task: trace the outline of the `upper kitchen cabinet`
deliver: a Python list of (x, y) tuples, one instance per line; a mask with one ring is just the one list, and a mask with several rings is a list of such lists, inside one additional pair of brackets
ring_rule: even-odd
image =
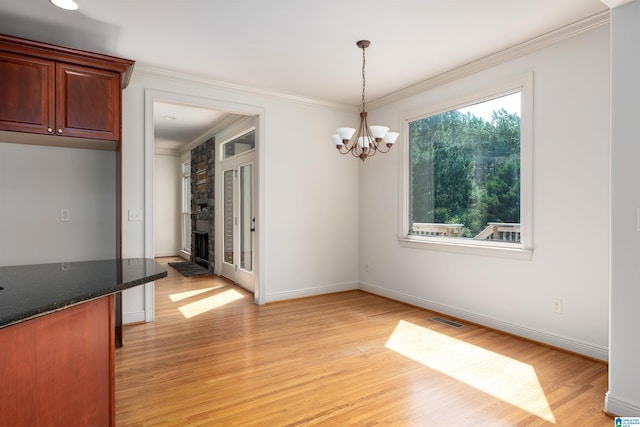
[(53, 91), (55, 87), (55, 66), (53, 62), (36, 58), (26, 57), (0, 51), (0, 129), (14, 131), (20, 131), (36, 133), (48, 133), (49, 123), (53, 124), (55, 119), (55, 101)]
[(0, 141), (97, 149), (116, 149), (121, 138), (121, 91), (127, 86), (133, 67), (134, 61), (74, 49), (0, 35)]
[(110, 140), (120, 141), (121, 101), (121, 92), (119, 84), (119, 74), (113, 72), (68, 64), (58, 63), (56, 67), (56, 120), (55, 133), (59, 135)]

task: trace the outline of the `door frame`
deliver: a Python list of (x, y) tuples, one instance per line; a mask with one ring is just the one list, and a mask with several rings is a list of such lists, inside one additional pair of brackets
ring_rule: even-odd
[[(264, 156), (262, 152), (265, 142), (265, 107), (250, 105), (213, 98), (209, 98), (145, 88), (144, 92), (145, 96), (144, 127), (144, 254), (145, 258), (154, 258), (153, 226), (154, 222), (153, 209), (154, 128), (153, 107), (155, 101), (162, 101), (177, 102), (242, 115), (255, 116), (256, 136), (255, 163), (257, 203), (255, 207), (256, 223), (265, 224), (265, 204), (264, 185), (265, 177)], [(265, 226), (257, 227), (255, 239), (257, 254), (254, 270), (255, 284), (254, 303), (259, 304), (265, 304), (266, 289), (260, 273), (265, 261)], [(145, 314), (145, 322), (154, 321), (155, 316), (154, 291), (154, 282), (144, 284)]]

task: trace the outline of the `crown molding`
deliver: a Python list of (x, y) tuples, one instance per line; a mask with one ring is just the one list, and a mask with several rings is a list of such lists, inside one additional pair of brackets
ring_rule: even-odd
[(585, 19), (521, 43), (487, 56), (478, 59), (400, 90), (376, 99), (366, 104), (371, 110), (399, 100), (424, 92), (428, 90), (490, 68), (525, 55), (535, 51), (610, 23), (610, 14), (608, 10)]
[(601, 2), (608, 6), (611, 9), (618, 7), (631, 2), (635, 0), (601, 0)]
[(347, 111), (356, 111), (357, 107), (350, 105), (279, 92), (275, 91), (219, 81), (196, 76), (190, 74), (156, 68), (144, 65), (136, 64), (134, 71), (134, 75), (140, 75), (177, 82), (209, 86), (218, 89), (234, 91), (263, 97), (280, 101), (284, 101)]
[(154, 155), (162, 155), (169, 156), (178, 157), (180, 156), (180, 152), (178, 150), (165, 148), (154, 148)]

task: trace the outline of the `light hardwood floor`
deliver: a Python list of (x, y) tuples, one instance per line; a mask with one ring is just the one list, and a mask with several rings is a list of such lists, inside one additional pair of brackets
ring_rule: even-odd
[[(354, 426), (396, 425), (401, 426), (613, 426), (613, 420), (602, 413), (607, 383), (607, 365), (473, 325), (457, 329), (432, 321), (434, 313), (358, 291), (256, 306), (248, 292), (216, 276), (184, 278), (167, 266), (169, 277), (156, 282), (156, 322), (124, 327), (124, 347), (116, 350), (116, 426), (299, 426), (303, 425)], [(158, 260), (162, 265), (176, 258), (162, 258)]]

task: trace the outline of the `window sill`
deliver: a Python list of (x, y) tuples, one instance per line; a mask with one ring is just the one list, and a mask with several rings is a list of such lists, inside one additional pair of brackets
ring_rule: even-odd
[(399, 238), (399, 243), (401, 247), (417, 249), (443, 251), (462, 254), (495, 257), (514, 259), (525, 261), (531, 261), (533, 254), (533, 250), (529, 249), (525, 249), (519, 246), (510, 247), (487, 244), (480, 244), (464, 242), (455, 242), (454, 239), (444, 239), (440, 240), (430, 239), (422, 239), (412, 238), (404, 236)]

